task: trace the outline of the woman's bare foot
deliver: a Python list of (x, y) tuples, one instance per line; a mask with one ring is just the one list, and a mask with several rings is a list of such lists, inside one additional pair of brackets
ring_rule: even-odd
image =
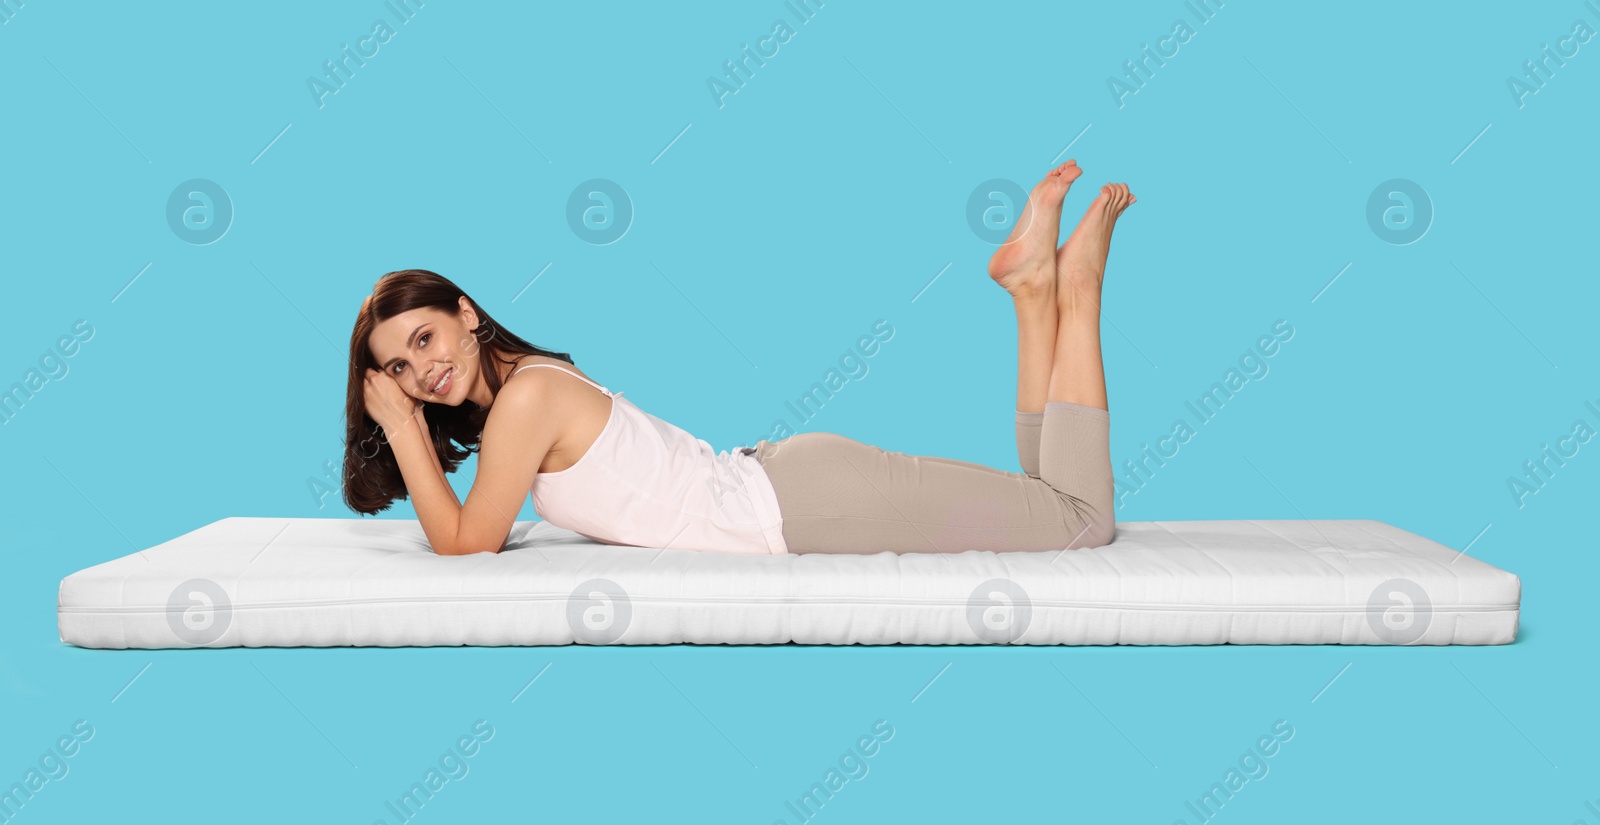
[(1077, 307), (1091, 308), (1098, 313), (1102, 282), (1112, 234), (1116, 220), (1127, 207), (1136, 201), (1126, 185), (1109, 183), (1102, 188), (1076, 228), (1057, 252), (1055, 267), (1058, 280), (1057, 297), (1064, 311)]
[(1072, 184), (1082, 172), (1073, 159), (1051, 170), (1035, 187), (1010, 236), (992, 257), (988, 267), (990, 276), (1014, 297), (1052, 296), (1056, 288), (1056, 267), (1051, 257), (1051, 250), (1057, 242), (1063, 198)]

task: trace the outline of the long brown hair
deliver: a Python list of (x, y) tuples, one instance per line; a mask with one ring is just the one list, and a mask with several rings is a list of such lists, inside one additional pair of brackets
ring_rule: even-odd
[[(574, 363), (570, 355), (535, 346), (500, 326), (481, 306), (451, 281), (431, 271), (414, 269), (389, 272), (377, 280), (370, 298), (358, 314), (350, 342), (350, 363), (345, 414), (346, 429), (342, 492), (345, 503), (353, 511), (371, 516), (388, 508), (395, 500), (409, 497), (397, 459), (384, 434), (365, 410), (364, 380), (367, 369), (379, 369), (368, 342), (377, 323), (417, 308), (433, 308), (453, 315), (460, 310), (460, 298), (465, 297), (479, 318), (479, 327), (473, 332), (478, 344), (478, 365), (492, 393), (497, 394), (502, 385), (496, 363), (514, 364), (520, 355), (538, 355)], [(434, 448), (445, 473), (451, 473), (478, 447), (489, 408), (465, 400), (459, 407), (424, 401), (424, 416), (429, 425)]]

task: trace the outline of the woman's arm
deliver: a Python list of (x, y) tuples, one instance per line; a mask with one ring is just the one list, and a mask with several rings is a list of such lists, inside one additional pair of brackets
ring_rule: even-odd
[(454, 492), (453, 487), (450, 487), (448, 480), (438, 456), (434, 439), (425, 416), (425, 407), (419, 404), (414, 415), (417, 427), (423, 435), (422, 441), (426, 448), (429, 459), (428, 465), (436, 470), (441, 479), (445, 481), (446, 487), (450, 490), (452, 499), (460, 506), (459, 498)]
[(459, 525), (461, 505), (456, 494), (447, 481), (432, 446), (425, 419), (420, 411), (409, 417), (392, 432), (385, 426), (390, 447), (394, 452), (410, 498), (430, 545), (438, 555), (451, 555)]
[(460, 502), (440, 466), (423, 414), (418, 409), (393, 431), (389, 439), (415, 509), (432, 549), (441, 556), (500, 551), (544, 458), (556, 436), (546, 399), (545, 382), (526, 379), (508, 383), (499, 393), (488, 417), (480, 443), (477, 477), (464, 505)]

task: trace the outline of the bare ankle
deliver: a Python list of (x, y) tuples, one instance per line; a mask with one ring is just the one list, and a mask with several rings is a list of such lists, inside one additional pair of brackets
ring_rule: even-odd
[(1015, 302), (1020, 310), (1051, 306), (1057, 301), (1058, 288), (1054, 278), (1042, 278), (1019, 284), (1016, 289), (1010, 291)]

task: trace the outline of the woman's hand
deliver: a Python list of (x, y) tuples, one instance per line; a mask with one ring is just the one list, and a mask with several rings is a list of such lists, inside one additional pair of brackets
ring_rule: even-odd
[(369, 368), (366, 372), (364, 387), (364, 402), (367, 413), (387, 433), (396, 432), (421, 409), (422, 402), (406, 393), (389, 373)]

